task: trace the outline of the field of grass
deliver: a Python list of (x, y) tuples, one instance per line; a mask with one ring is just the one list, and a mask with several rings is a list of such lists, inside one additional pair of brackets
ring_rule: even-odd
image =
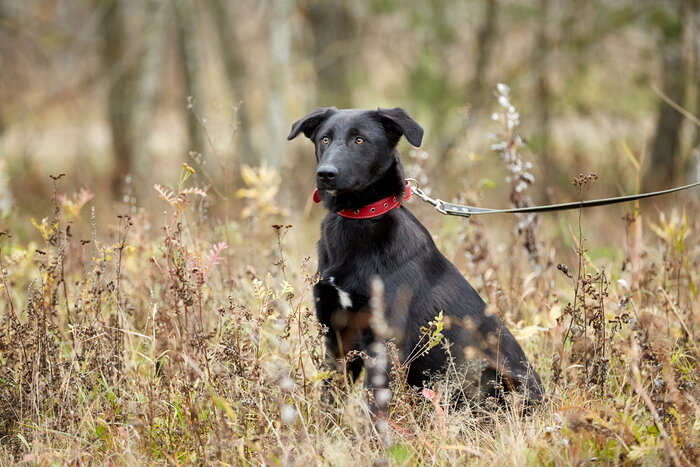
[[(270, 465), (694, 465), (700, 455), (699, 292), (700, 276), (699, 203), (678, 195), (661, 210), (631, 206), (616, 230), (575, 213), (524, 224), (518, 233), (505, 221), (498, 239), (484, 220), (439, 219), (415, 200), (409, 205), (431, 229), (439, 245), (519, 339), (546, 384), (547, 401), (528, 412), (517, 399), (507, 407), (451, 408), (445, 381), (436, 381), (431, 390), (417, 391), (395, 381), (386, 436), (379, 436), (368, 412), (362, 385), (349, 385), (342, 376), (324, 370), (322, 336), (314, 314), (311, 288), (316, 280), (314, 243), (320, 212), (281, 210), (275, 200), (281, 180), (272, 169), (250, 169), (242, 173), (246, 188), (239, 191), (240, 213), (211, 208), (212, 195), (197, 187), (195, 171), (185, 164), (173, 187), (156, 186), (147, 202), (160, 203), (156, 209), (127, 209), (128, 214), (107, 218), (93, 204), (90, 190), (64, 194), (62, 186), (71, 175), (55, 177), (50, 210), (41, 218), (29, 219), (15, 213), (0, 235), (0, 466), (22, 462), (34, 465), (153, 464)], [(337, 394), (334, 403), (322, 402), (322, 386), (330, 379)], [(584, 196), (592, 177), (576, 178), (576, 186)], [(459, 199), (473, 202), (474, 191), (464, 190)], [(588, 241), (598, 246), (588, 252)]]
[[(295, 228), (313, 233), (313, 226), (273, 225), (275, 214), (265, 214), (265, 206), (250, 206), (261, 213), (257, 218), (228, 221), (207, 217), (205, 193), (188, 186), (185, 168), (178, 190), (159, 189), (166, 214), (161, 221), (144, 212), (105, 223), (90, 206), (88, 192), (55, 197), (55, 209), (45, 219), (32, 221), (43, 240), (23, 244), (8, 231), (2, 232), (0, 426), (2, 462), (24, 461), (37, 464), (148, 463), (304, 464), (365, 465), (387, 462), (393, 465), (440, 464), (508, 465), (531, 464), (576, 465), (584, 463), (692, 464), (698, 455), (700, 430), (697, 350), (699, 226), (697, 215), (665, 214), (652, 221), (630, 217), (622, 264), (615, 264), (616, 273), (595, 266), (584, 252), (578, 264), (556, 265), (546, 238), (537, 238), (541, 258), (530, 260), (517, 235), (507, 247), (513, 249), (512, 264), (495, 263), (481, 225), (447, 223), (442, 241), (461, 241), (458, 252), (466, 258), (466, 274), (519, 338), (547, 384), (548, 400), (525, 416), (517, 400), (509, 409), (452, 411), (436, 385), (436, 395), (395, 386), (390, 415), (390, 442), (381, 442), (374, 431), (360, 384), (352, 387), (320, 368), (323, 352), (309, 291), (314, 281), (313, 235), (293, 235)], [(325, 378), (334, 378), (340, 396), (336, 405), (321, 404), (321, 386)]]

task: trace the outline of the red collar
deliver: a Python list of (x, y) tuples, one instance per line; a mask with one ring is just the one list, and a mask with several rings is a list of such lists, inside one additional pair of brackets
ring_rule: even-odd
[[(389, 196), (356, 210), (348, 209), (337, 211), (337, 214), (345, 218), (358, 219), (365, 219), (377, 217), (384, 214), (393, 209), (401, 206), (401, 202), (411, 199), (412, 191), (408, 181), (407, 180), (404, 195), (402, 199), (396, 195)], [(314, 190), (313, 195), (313, 201), (318, 204), (321, 200), (318, 190)]]

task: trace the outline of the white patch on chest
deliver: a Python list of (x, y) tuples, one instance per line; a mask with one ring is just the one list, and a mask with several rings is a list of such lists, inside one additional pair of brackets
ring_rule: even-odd
[(335, 285), (335, 279), (331, 276), (329, 279), (329, 283), (335, 287), (337, 291), (338, 295), (339, 303), (344, 309), (348, 309), (352, 307), (352, 301), (350, 295)]
[(352, 301), (350, 295), (346, 292), (336, 287), (338, 294), (340, 304), (343, 308), (348, 309), (352, 307)]

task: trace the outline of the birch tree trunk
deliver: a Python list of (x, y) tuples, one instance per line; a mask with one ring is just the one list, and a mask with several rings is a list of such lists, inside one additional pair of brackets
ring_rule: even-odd
[(274, 167), (280, 167), (286, 147), (286, 136), (288, 127), (285, 99), (285, 92), (290, 71), (290, 42), (291, 38), (289, 21), (292, 14), (293, 0), (271, 0), (270, 11), (270, 58), (269, 81), (269, 94), (267, 106), (267, 121), (269, 140), (266, 146), (270, 149), (263, 157)]

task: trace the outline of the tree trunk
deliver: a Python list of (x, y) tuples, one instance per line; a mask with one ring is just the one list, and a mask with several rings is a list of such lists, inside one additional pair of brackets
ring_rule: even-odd
[(292, 11), (293, 0), (271, 0), (270, 41), (270, 54), (271, 60), (269, 73), (269, 96), (267, 104), (268, 142), (269, 151), (265, 154), (267, 161), (274, 167), (280, 167), (285, 149), (286, 136), (288, 128), (285, 100), (285, 93), (287, 81), (290, 71), (290, 42), (291, 36), (289, 23)]
[[(146, 33), (146, 39), (148, 43), (142, 63), (138, 85), (138, 93), (139, 97), (134, 106), (133, 124), (134, 132), (134, 175), (138, 181), (144, 182), (150, 172), (150, 159), (148, 151), (149, 136), (151, 132), (152, 121), (160, 84), (160, 79), (162, 74), (165, 43), (167, 32), (166, 24), (170, 16), (171, 9), (167, 2), (158, 3), (154, 2), (148, 2), (148, 16), (154, 18), (152, 24)], [(134, 187), (142, 186), (142, 183), (133, 183)]]
[[(679, 160), (681, 156), (680, 134), (683, 115), (661, 99), (659, 103), (657, 121), (651, 149), (651, 164), (645, 187), (650, 188), (667, 186), (675, 182), (678, 177), (681, 165)], [(669, 14), (662, 21), (660, 50), (662, 58), (662, 76), (661, 91), (673, 102), (681, 106), (685, 105), (685, 69), (682, 51), (682, 17), (680, 8), (674, 8), (679, 14), (676, 18)]]
[(537, 76), (536, 92), (537, 102), (537, 111), (536, 109), (540, 139), (540, 145), (539, 150), (543, 167), (548, 168), (553, 166), (549, 162), (549, 146), (550, 124), (551, 118), (550, 114), (551, 96), (548, 73), (549, 66), (550, 38), (548, 27), (550, 22), (551, 0), (539, 0), (540, 7), (536, 37), (535, 46), (533, 53), (533, 67)]
[(204, 131), (198, 118), (198, 102), (205, 100), (203, 89), (201, 82), (200, 65), (201, 47), (197, 22), (197, 12), (191, 0), (175, 0), (175, 6), (178, 34), (177, 44), (187, 97), (186, 118), (187, 130), (189, 141), (189, 150), (202, 156), (197, 156), (196, 162), (200, 170), (204, 170), (204, 166), (206, 162), (207, 149)]
[[(469, 103), (469, 112), (466, 119), (458, 129), (447, 134), (442, 137), (442, 143), (438, 143), (438, 147), (434, 154), (438, 164), (450, 164), (448, 157), (459, 142), (463, 134), (466, 126), (467, 130), (476, 124), (483, 109), (491, 100), (493, 90), (496, 83), (487, 83), (488, 68), (491, 62), (493, 50), (497, 38), (499, 11), (499, 0), (484, 0), (485, 9), (484, 18), (477, 32), (475, 50), (477, 55), (473, 74), (467, 89), (466, 99)], [(440, 129), (443, 125), (444, 112), (437, 112), (433, 126)]]
[(317, 106), (335, 106), (341, 108), (353, 107), (353, 101), (350, 83), (352, 78), (352, 69), (350, 57), (351, 43), (355, 35), (355, 21), (350, 8), (350, 3), (342, 2), (332, 2), (320, 0), (312, 0), (308, 8), (308, 18), (313, 34), (313, 59), (318, 81)]
[[(0, 219), (9, 214), (11, 210), (13, 202), (9, 181), (9, 175), (7, 172), (7, 164), (5, 160), (0, 160)], [(0, 151), (2, 151), (1, 147)]]
[(213, 0), (209, 4), (215, 25), (216, 34), (229, 87), (235, 100), (237, 109), (237, 134), (240, 146), (241, 161), (249, 165), (255, 165), (260, 162), (252, 142), (250, 134), (251, 129), (248, 108), (248, 104), (245, 100), (246, 69), (245, 62), (241, 54), (237, 36), (232, 23), (232, 18), (236, 14), (232, 14), (228, 0)]
[(124, 4), (119, 0), (100, 0), (105, 9), (105, 13), (102, 30), (103, 35), (102, 52), (103, 63), (107, 73), (109, 86), (108, 95), (108, 118), (110, 126), (114, 156), (114, 166), (111, 178), (111, 189), (114, 197), (119, 198), (123, 192), (125, 176), (133, 170), (134, 139), (130, 123), (134, 98), (133, 93), (133, 72), (125, 62), (127, 35), (124, 13)]
[[(700, 0), (689, 0), (689, 4), (691, 28), (692, 35), (691, 42), (692, 55), (694, 67), (691, 74), (692, 78), (691, 82), (694, 84), (695, 100), (696, 98), (694, 115), (700, 119)], [(694, 182), (700, 180), (700, 125), (695, 125), (694, 136), (690, 161), (687, 172), (688, 176), (688, 183)], [(694, 192), (698, 193), (698, 189)]]
[(474, 122), (478, 121), (478, 116), (485, 103), (490, 101), (492, 89), (495, 87), (495, 83), (487, 84), (486, 79), (487, 74), (497, 36), (498, 28), (499, 5), (497, 0), (485, 0), (486, 11), (484, 19), (477, 33), (476, 42), (476, 47), (477, 57), (474, 72), (469, 89), (469, 95), (467, 96), (471, 104), (468, 124), (471, 126)]
[[(3, 136), (6, 128), (5, 107), (4, 103), (1, 101), (5, 98), (6, 94), (5, 84), (8, 79), (8, 77), (0, 78), (0, 155), (3, 149), (2, 146)], [(5, 5), (0, 1), (0, 30), (4, 35), (3, 26), (7, 20), (5, 12)], [(8, 66), (8, 62), (4, 59), (2, 47), (0, 47), (0, 69), (7, 69), (4, 67)]]

